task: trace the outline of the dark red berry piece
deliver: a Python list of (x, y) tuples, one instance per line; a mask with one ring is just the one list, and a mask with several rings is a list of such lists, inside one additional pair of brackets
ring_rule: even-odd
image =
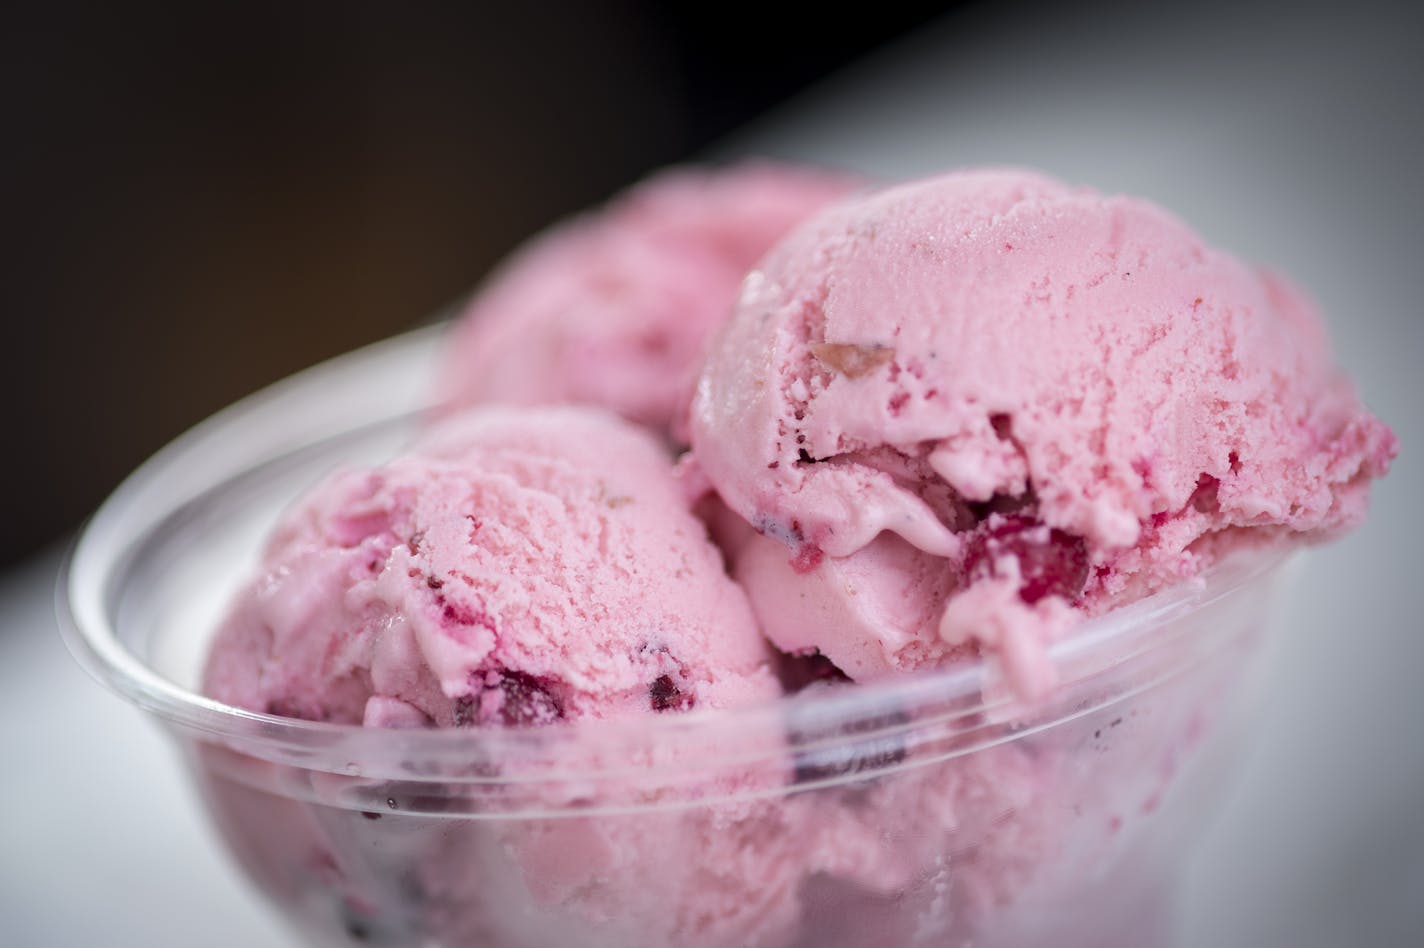
[(1035, 505), (1036, 499), (1030, 490), (1016, 496), (997, 492), (985, 501), (968, 502), (966, 506), (976, 521), (981, 522), (996, 514), (1003, 516), (1018, 515), (1027, 508)]
[[(465, 626), (480, 626), (493, 630), (494, 624), (490, 617), (485, 613), (462, 603), (449, 600), (444, 594), (437, 592), (434, 598), (437, 606), (441, 611), (441, 616), (446, 624)], [(445, 585), (442, 580), (438, 586), (432, 586), (427, 580), (427, 586), (437, 590)]]
[(790, 559), (790, 564), (795, 572), (802, 575), (812, 572), (820, 566), (824, 558), (824, 553), (818, 546), (806, 544), (798, 548), (794, 556)]
[(817, 650), (805, 655), (783, 655), (779, 664), (779, 672), (783, 685), (789, 693), (795, 693), (817, 682), (842, 683), (852, 680), (827, 657)]
[(503, 692), (503, 700), (499, 707), (500, 724), (516, 726), (526, 726), (546, 724), (562, 719), (564, 712), (559, 701), (539, 678), (522, 672), (506, 670), (495, 687)]
[(502, 669), (489, 671), (476, 676), (480, 692), (458, 698), (453, 705), (453, 724), (458, 727), (477, 725), (532, 726), (552, 723), (563, 718), (563, 708), (550, 686), (550, 681), (519, 671)]
[(1203, 473), (1199, 478), (1193, 493), (1189, 499), (1189, 505), (1200, 513), (1214, 514), (1219, 511), (1219, 504), (1218, 495), (1220, 483), (1216, 477)]
[(811, 680), (845, 682), (850, 681), (849, 677), (825, 655), (817, 651), (804, 657), (805, 667)]
[(1019, 597), (1030, 606), (1049, 595), (1059, 595), (1071, 602), (1081, 594), (1088, 578), (1089, 566), (1086, 542), (1083, 538), (1021, 515), (996, 516), (985, 522), (971, 538), (965, 560), (965, 575), (970, 582), (996, 575), (996, 562), (1007, 555), (1018, 560), (1021, 581)]
[(649, 699), (652, 710), (658, 712), (671, 710), (680, 711), (690, 708), (694, 704), (692, 695), (682, 691), (670, 675), (665, 674), (658, 677), (649, 685)]

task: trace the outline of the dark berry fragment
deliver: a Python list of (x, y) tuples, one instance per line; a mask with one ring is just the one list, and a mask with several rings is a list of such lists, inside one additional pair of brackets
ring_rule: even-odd
[(456, 699), (453, 706), (453, 722), (456, 727), (501, 725), (506, 726), (532, 726), (552, 723), (563, 718), (563, 707), (549, 686), (553, 683), (524, 672), (505, 669), (493, 669), (476, 675), (473, 680), (479, 691)]
[(649, 700), (652, 710), (656, 712), (669, 711), (680, 711), (690, 709), (694, 702), (693, 696), (681, 690), (671, 676), (664, 674), (655, 679), (649, 686)]
[(1215, 514), (1219, 509), (1218, 494), (1220, 483), (1217, 477), (1204, 473), (1199, 476), (1197, 484), (1189, 500), (1189, 505), (1200, 513)]
[(449, 601), (443, 594), (437, 594), (435, 598), (437, 606), (441, 609), (441, 616), (445, 623), (463, 626), (482, 626), (488, 628), (493, 628), (493, 624), (487, 615), (477, 611), (462, 603)]
[(790, 560), (790, 564), (795, 572), (802, 575), (812, 572), (820, 566), (824, 558), (824, 552), (818, 547), (810, 544), (806, 544), (801, 546)]
[(984, 501), (969, 501), (966, 505), (976, 522), (981, 522), (996, 514), (1002, 515), (1019, 514), (1036, 503), (1036, 499), (1030, 490), (1018, 495), (996, 493)]
[(501, 725), (506, 726), (532, 726), (552, 723), (563, 718), (563, 707), (551, 689), (552, 682), (524, 672), (505, 669), (492, 669), (475, 675), (473, 681), (477, 691), (456, 699), (453, 708), (453, 722), (457, 727)]
[(805, 666), (812, 680), (825, 681), (846, 682), (851, 681), (849, 677), (825, 655), (817, 651), (804, 657)]
[(965, 575), (970, 582), (998, 575), (996, 563), (1008, 555), (1017, 560), (1021, 578), (1019, 597), (1030, 606), (1049, 595), (1059, 595), (1071, 602), (1081, 594), (1088, 578), (1089, 567), (1086, 541), (1082, 537), (1051, 527), (1024, 515), (993, 516), (982, 525), (970, 540), (965, 561)]
[(563, 718), (562, 705), (541, 680), (531, 675), (516, 671), (505, 671), (496, 687), (504, 694), (499, 710), (500, 722), (506, 725), (523, 726), (547, 724)]
[(848, 682), (852, 680), (827, 657), (818, 651), (803, 655), (781, 655), (778, 672), (784, 688), (790, 693), (795, 693), (813, 684), (823, 682), (836, 684)]

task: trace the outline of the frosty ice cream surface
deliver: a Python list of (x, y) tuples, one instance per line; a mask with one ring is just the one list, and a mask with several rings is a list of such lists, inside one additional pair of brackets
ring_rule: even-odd
[(735, 566), (771, 639), (788, 651), (818, 649), (856, 680), (942, 663), (987, 650), (999, 654), (1024, 692), (1048, 687), (1041, 651), (1080, 620), (1194, 575), (1236, 548), (1326, 538), (1360, 521), (1371, 481), (1385, 472), (1395, 449), (1392, 433), (1366, 411), (1334, 365), (1319, 318), (1308, 300), (1282, 277), (1253, 269), (1206, 244), (1172, 215), (1140, 199), (1104, 196), (1020, 170), (957, 172), (852, 198), (812, 220), (778, 245), (746, 280), (734, 314), (704, 366), (691, 417), (693, 459), (724, 502), (765, 537), (740, 551)]
[[(288, 509), (217, 635), (206, 666), (204, 691), (229, 704), (276, 715), (389, 729), (524, 728), (724, 711), (980, 660), (1000, 670), (1027, 707), (1054, 692), (1049, 649), (1081, 623), (1193, 578), (1240, 551), (1282, 549), (1330, 538), (1358, 523), (1397, 446), (1336, 368), (1313, 304), (1287, 281), (1211, 248), (1172, 215), (1141, 199), (1098, 194), (1020, 169), (967, 170), (880, 189), (818, 170), (759, 165), (668, 174), (529, 244), (479, 293), (452, 331), (436, 384), (440, 416), (387, 465), (337, 473)], [(342, 871), (321, 884), (424, 937), (539, 945), (587, 925), (589, 944), (811, 945), (812, 905), (854, 891), (864, 919), (946, 872), (954, 890), (926, 897), (921, 919), (985, 912), (1055, 874), (1053, 858), (1087, 839), (1068, 814), (1097, 806), (1076, 745), (1048, 740), (994, 749), (834, 797), (800, 794), (646, 822), (595, 820), (411, 831), (406, 860), (384, 857), (419, 892), (379, 912)], [(1124, 728), (1107, 775), (1164, 752), (1136, 814), (1150, 814), (1215, 696), (1162, 700), (1153, 727)], [(271, 856), (335, 851), (361, 824), (333, 831), (298, 814)], [(786, 763), (785, 785), (832, 781), (856, 769)], [(905, 752), (887, 744), (873, 765), (896, 766)], [(973, 855), (946, 854), (972, 829)], [(479, 891), (499, 863), (498, 898)], [(1112, 801), (1136, 794), (1124, 775)]]

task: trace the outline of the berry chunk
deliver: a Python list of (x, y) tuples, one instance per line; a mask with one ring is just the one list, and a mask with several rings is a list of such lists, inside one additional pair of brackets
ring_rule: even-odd
[(780, 659), (779, 674), (784, 688), (790, 693), (796, 693), (813, 684), (821, 683), (840, 684), (852, 680), (818, 649), (803, 655), (782, 655)]
[(1072, 602), (1082, 593), (1089, 571), (1087, 548), (1083, 538), (1019, 514), (990, 516), (971, 538), (965, 560), (965, 575), (969, 583), (998, 575), (998, 563), (1008, 555), (1017, 560), (1021, 579), (1019, 597), (1030, 606), (1049, 595), (1058, 595)]
[(551, 689), (551, 682), (521, 671), (498, 669), (485, 672), (480, 680), (481, 691), (456, 700), (453, 712), (453, 725), (460, 727), (477, 725), (532, 726), (554, 723), (564, 717), (562, 705)]
[(497, 687), (503, 696), (498, 711), (502, 723), (515, 726), (546, 724), (563, 718), (563, 710), (559, 701), (539, 678), (520, 672), (504, 672)]
[(649, 700), (651, 709), (656, 712), (672, 710), (677, 711), (689, 709), (694, 703), (692, 695), (681, 690), (671, 676), (664, 674), (655, 679), (649, 686)]

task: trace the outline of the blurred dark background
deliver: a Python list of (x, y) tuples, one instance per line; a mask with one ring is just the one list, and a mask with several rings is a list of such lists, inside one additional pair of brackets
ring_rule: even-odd
[(524, 5), (311, 2), (222, 4), (64, 2), (11, 8), (0, 31), (0, 114), (7, 136), (0, 163), (5, 215), (3, 401), (11, 443), (0, 486), (7, 505), (1, 566), (72, 530), (124, 475), (165, 442), (230, 401), (321, 359), (408, 328), (468, 290), (511, 246), (557, 217), (606, 197), (658, 165), (682, 159), (846, 62), (939, 14), (974, 15), (978, 4), (887, 2), (815, 25), (767, 17), (767, 4), (666, 5), (649, 0), (552, 0)]

